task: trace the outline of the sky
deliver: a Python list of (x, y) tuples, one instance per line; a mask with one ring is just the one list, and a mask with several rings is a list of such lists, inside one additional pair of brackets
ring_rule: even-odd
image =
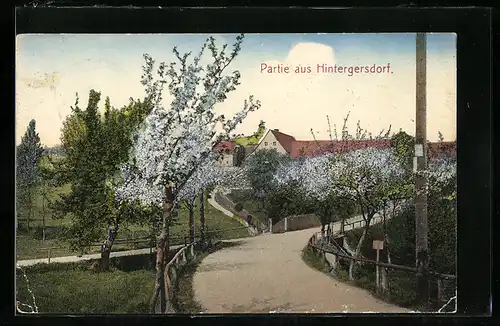
[[(260, 120), (264, 120), (268, 128), (277, 129), (293, 136), (298, 140), (313, 140), (312, 128), (316, 139), (329, 139), (327, 116), (332, 124), (340, 130), (345, 116), (349, 114), (348, 126), (351, 133), (355, 133), (358, 119), (362, 127), (375, 134), (390, 127), (395, 132), (402, 130), (413, 136), (415, 128), (415, 33), (401, 34), (246, 34), (240, 53), (228, 68), (228, 72), (239, 70), (242, 76), (237, 90), (229, 94), (227, 100), (216, 107), (217, 112), (230, 116), (242, 108), (244, 100), (250, 95), (261, 101), (262, 106), (258, 111), (252, 112), (238, 128), (236, 133), (251, 134), (256, 130)], [(31, 119), (35, 119), (42, 144), (49, 146), (58, 145), (63, 121), (70, 112), (78, 93), (82, 109), (87, 104), (89, 90), (94, 89), (102, 93), (101, 108), (105, 97), (109, 95), (112, 106), (121, 107), (128, 104), (130, 97), (144, 99), (144, 89), (140, 82), (145, 53), (149, 53), (157, 63), (174, 61), (172, 47), (177, 46), (181, 53), (191, 51), (198, 53), (207, 36), (214, 36), (219, 46), (228, 43), (230, 48), (237, 34), (208, 35), (201, 34), (24, 34), (16, 38), (16, 143), (18, 144)], [(456, 34), (427, 34), (427, 138), (432, 141), (438, 140), (438, 131), (448, 140), (456, 140)], [(362, 66), (386, 68), (384, 73), (332, 73), (317, 71), (318, 65), (350, 67)], [(289, 67), (290, 73), (261, 71), (264, 63), (268, 67)], [(311, 73), (294, 73), (296, 66), (311, 67)], [(171, 98), (165, 96), (164, 103), (168, 108)]]

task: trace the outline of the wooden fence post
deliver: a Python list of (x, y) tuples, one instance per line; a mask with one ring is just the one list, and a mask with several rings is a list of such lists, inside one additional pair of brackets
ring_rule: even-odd
[(332, 272), (335, 272), (336, 271), (338, 258), (336, 254), (335, 256), (333, 253), (332, 257), (333, 255), (333, 258), (331, 262)]

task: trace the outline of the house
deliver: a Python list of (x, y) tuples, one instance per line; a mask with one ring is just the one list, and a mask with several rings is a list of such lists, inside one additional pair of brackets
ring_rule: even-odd
[[(292, 136), (281, 132), (277, 129), (269, 129), (260, 140), (253, 152), (247, 152), (247, 157), (256, 151), (263, 149), (275, 149), (280, 153), (288, 155), (292, 158), (298, 158), (304, 156), (308, 157), (320, 155), (328, 153), (343, 153), (364, 148), (388, 148), (392, 146), (391, 140), (379, 140), (379, 139), (365, 140), (297, 140)], [(428, 142), (428, 157), (433, 158), (441, 156), (452, 156), (456, 155), (456, 142)]]
[(250, 155), (255, 152), (262, 149), (274, 149), (280, 153), (290, 155), (292, 151), (292, 142), (296, 141), (294, 137), (284, 133), (280, 132), (279, 129), (269, 129), (260, 140), (254, 150), (247, 155)]
[(216, 145), (214, 149), (219, 153), (218, 165), (224, 167), (230, 167), (234, 166), (234, 146), (233, 142), (227, 141), (221, 141)]

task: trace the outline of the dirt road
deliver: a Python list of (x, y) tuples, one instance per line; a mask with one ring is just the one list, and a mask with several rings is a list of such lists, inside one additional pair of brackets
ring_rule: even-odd
[(205, 313), (263, 313), (276, 312), (315, 313), (338, 312), (397, 312), (402, 313), (410, 311), (380, 301), (366, 291), (335, 280), (305, 264), (301, 257), (301, 252), (308, 240), (318, 229), (310, 229), (280, 234), (268, 234), (242, 240), (240, 245), (218, 251), (206, 257), (199, 266), (193, 280), (195, 298), (203, 307)]

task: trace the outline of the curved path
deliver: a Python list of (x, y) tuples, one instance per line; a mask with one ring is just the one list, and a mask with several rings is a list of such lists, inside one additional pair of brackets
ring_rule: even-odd
[(268, 234), (255, 237), (242, 239), (240, 245), (215, 252), (206, 257), (199, 266), (193, 280), (195, 298), (203, 307), (205, 313), (266, 313), (273, 312), (306, 313), (349, 312), (386, 312), (403, 313), (409, 310), (391, 305), (374, 298), (369, 292), (333, 279), (327, 275), (311, 268), (302, 261), (301, 254), (309, 239), (319, 228), (279, 234)]

